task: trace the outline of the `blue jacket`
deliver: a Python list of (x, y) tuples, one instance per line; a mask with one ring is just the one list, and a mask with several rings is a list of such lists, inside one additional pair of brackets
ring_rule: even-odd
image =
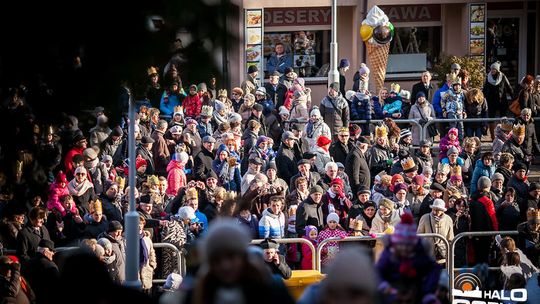
[[(181, 102), (179, 98), (179, 95), (174, 94), (170, 95), (165, 91), (162, 96), (161, 98), (160, 105), (160, 111), (162, 115), (171, 116), (171, 118), (174, 113), (174, 107), (181, 105)], [(169, 100), (166, 103), (165, 100)]]
[(351, 102), (351, 119), (354, 120), (371, 120), (371, 106), (370, 102), (369, 97), (364, 94), (357, 93), (353, 98)]
[(259, 222), (259, 238), (272, 238), (274, 239), (279, 238), (283, 238), (285, 235), (285, 217), (283, 213), (281, 213), (278, 215), (272, 213), (269, 208), (268, 208), (263, 211), (262, 216)]
[(373, 105), (374, 117), (371, 118), (380, 119), (384, 118), (383, 112), (383, 108), (379, 102), (379, 98), (378, 96), (374, 96), (373, 98), (372, 96), (373, 101)]
[(449, 86), (445, 83), (441, 88), (436, 91), (433, 97), (433, 102), (432, 100), (433, 107), (436, 113), (436, 117), (439, 118), (443, 118), (441, 103), (442, 98), (441, 98), (444, 93), (449, 90)]
[(402, 102), (401, 97), (397, 97), (390, 103), (388, 103), (383, 106), (383, 111), (387, 111), (386, 116), (386, 117), (390, 117), (391, 115), (396, 113), (400, 113), (401, 111)]
[(286, 68), (288, 67), (292, 67), (293, 65), (292, 58), (291, 54), (289, 54), (285, 53), (285, 55), (278, 59), (277, 55), (274, 52), (270, 57), (267, 62), (267, 72), (271, 75), (276, 69), (279, 73), (284, 74)]
[(263, 107), (263, 115), (266, 116), (273, 112), (275, 108), (274, 101), (273, 103), (272, 99), (267, 99), (263, 101), (257, 101), (257, 103), (260, 103)]
[(203, 231), (207, 231), (208, 227), (208, 220), (205, 214), (201, 212), (198, 210), (196, 210), (195, 213), (195, 215), (199, 220), (202, 223), (203, 227)]
[(496, 168), (494, 165), (490, 166), (491, 167), (486, 167), (483, 162), (481, 158), (476, 161), (475, 169), (474, 169), (471, 181), (470, 188), (471, 186), (470, 193), (472, 194), (476, 192), (477, 188), (477, 183), (480, 177), (485, 176), (491, 179), (491, 178), (495, 172)]
[[(464, 160), (460, 157), (458, 157), (456, 161), (457, 165), (461, 167), (464, 165)], [(446, 164), (450, 165), (448, 157), (447, 157), (443, 159), (442, 158), (441, 162), (443, 165)]]

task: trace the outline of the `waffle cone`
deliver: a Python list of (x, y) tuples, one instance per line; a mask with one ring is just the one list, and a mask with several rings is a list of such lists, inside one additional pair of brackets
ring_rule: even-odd
[(379, 90), (384, 87), (384, 83), (387, 66), (390, 43), (382, 45), (378, 45), (380, 44), (366, 42), (366, 48), (368, 56), (370, 70), (371, 70), (370, 77), (375, 85), (375, 94), (378, 94)]

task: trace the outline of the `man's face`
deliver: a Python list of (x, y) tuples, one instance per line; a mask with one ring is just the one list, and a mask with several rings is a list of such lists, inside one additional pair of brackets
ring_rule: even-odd
[(519, 135), (521, 136), (517, 136), (516, 141), (519, 145), (523, 144), (525, 137), (524, 135)]
[(432, 212), (435, 216), (440, 217), (444, 214), (444, 211), (440, 209), (436, 208), (434, 208), (433, 207)]
[(168, 185), (166, 180), (163, 180), (162, 182), (161, 180), (158, 186), (158, 188), (160, 192), (160, 194), (164, 194), (166, 192)]
[(422, 75), (422, 82), (425, 83), (429, 83), (431, 79), (431, 74), (429, 73), (424, 72)]
[(329, 88), (328, 91), (328, 96), (333, 97), (337, 97), (339, 93), (338, 91), (333, 88)]
[(142, 203), (140, 204), (140, 208), (144, 213), (149, 214), (152, 212), (153, 206), (152, 204)]
[(280, 55), (284, 53), (284, 46), (280, 44), (279, 44), (275, 46), (275, 50), (276, 54)]
[(277, 76), (270, 76), (269, 78), (269, 82), (273, 85), (274, 85), (278, 84), (279, 80), (279, 77)]
[(434, 198), (440, 198), (442, 196), (442, 192), (437, 190), (432, 190), (431, 192), (431, 196)]
[(322, 197), (322, 193), (312, 193), (314, 194), (310, 194), (310, 196), (314, 202), (318, 204), (321, 201)]
[(428, 146), (422, 146), (420, 147), (422, 154), (426, 155), (430, 155), (430, 147)]
[(254, 72), (249, 74), (251, 77), (255, 79), (258, 75), (258, 71), (256, 71)]
[(75, 146), (79, 148), (86, 149), (87, 147), (87, 141), (88, 140), (85, 139), (81, 140), (77, 142), (76, 142)]
[(338, 134), (338, 138), (341, 143), (346, 144), (347, 144), (348, 140), (349, 140), (349, 136), (350, 136), (348, 132), (347, 133), (345, 132), (341, 132)]
[(359, 201), (362, 203), (364, 203), (368, 201), (370, 196), (368, 193), (362, 193), (357, 197), (359, 197)]
[(515, 172), (517, 173), (515, 173), (518, 178), (523, 179), (526, 175), (526, 171), (525, 169), (521, 169), (517, 171)]
[(276, 173), (278, 172), (272, 168), (267, 170), (266, 174), (269, 180), (273, 181), (276, 177)]
[(45, 221), (45, 218), (39, 217), (36, 219), (31, 219), (31, 224), (35, 227), (42, 227)]
[(285, 145), (290, 148), (292, 148), (294, 145), (294, 140), (292, 139), (288, 139), (284, 140)]
[(403, 138), (403, 141), (408, 144), (411, 144), (412, 142), (412, 136), (405, 136), (407, 137)]
[(276, 249), (272, 248), (268, 248), (270, 249), (264, 249), (263, 252), (263, 256), (265, 261), (268, 262), (272, 262), (274, 258), (277, 254), (277, 253)]
[(206, 182), (207, 186), (211, 189), (214, 189), (217, 185), (217, 179), (213, 178), (208, 178)]
[(116, 240), (120, 238), (122, 234), (122, 230), (118, 230), (110, 232), (109, 233), (109, 234), (112, 238)]
[(100, 211), (95, 211), (97, 212), (92, 213), (92, 217), (95, 222), (100, 223), (102, 219), (103, 215), (104, 214)]
[(249, 166), (252, 170), (253, 172), (258, 173), (260, 172), (261, 166), (260, 164), (250, 163)]
[(331, 167), (329, 167), (326, 171), (327, 176), (331, 178), (332, 179), (336, 178), (337, 176), (337, 172), (338, 172), (337, 168)]
[(533, 190), (528, 193), (532, 196), (532, 197), (537, 199), (540, 198), (540, 189), (536, 189), (538, 190)]
[(116, 185), (112, 185), (114, 186), (110, 186), (106, 193), (108, 197), (112, 199), (113, 198), (117, 195), (118, 191), (118, 186)]
[(187, 203), (188, 204), (186, 205), (192, 207), (196, 212), (198, 209), (198, 199), (196, 198), (190, 198)]
[(203, 144), (203, 145), (205, 148), (206, 149), (209, 151), (213, 151), (214, 147), (214, 143), (206, 142), (204, 143)]

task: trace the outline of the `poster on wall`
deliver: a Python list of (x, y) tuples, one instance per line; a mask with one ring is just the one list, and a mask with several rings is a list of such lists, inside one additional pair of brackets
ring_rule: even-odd
[(260, 87), (262, 85), (261, 78), (264, 74), (263, 73), (264, 68), (263, 65), (263, 33), (264, 15), (262, 9), (245, 9), (245, 34), (244, 38), (245, 42), (245, 63), (246, 68), (245, 72), (247, 72), (248, 68), (253, 65), (257, 66), (259, 73), (256, 79)]
[(473, 3), (469, 5), (469, 55), (480, 62), (485, 65), (486, 41), (486, 3)]

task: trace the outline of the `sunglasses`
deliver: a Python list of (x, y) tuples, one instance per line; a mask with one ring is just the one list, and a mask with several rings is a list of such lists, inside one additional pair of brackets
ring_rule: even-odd
[(75, 175), (80, 176), (84, 176), (87, 174), (83, 173), (78, 173)]

